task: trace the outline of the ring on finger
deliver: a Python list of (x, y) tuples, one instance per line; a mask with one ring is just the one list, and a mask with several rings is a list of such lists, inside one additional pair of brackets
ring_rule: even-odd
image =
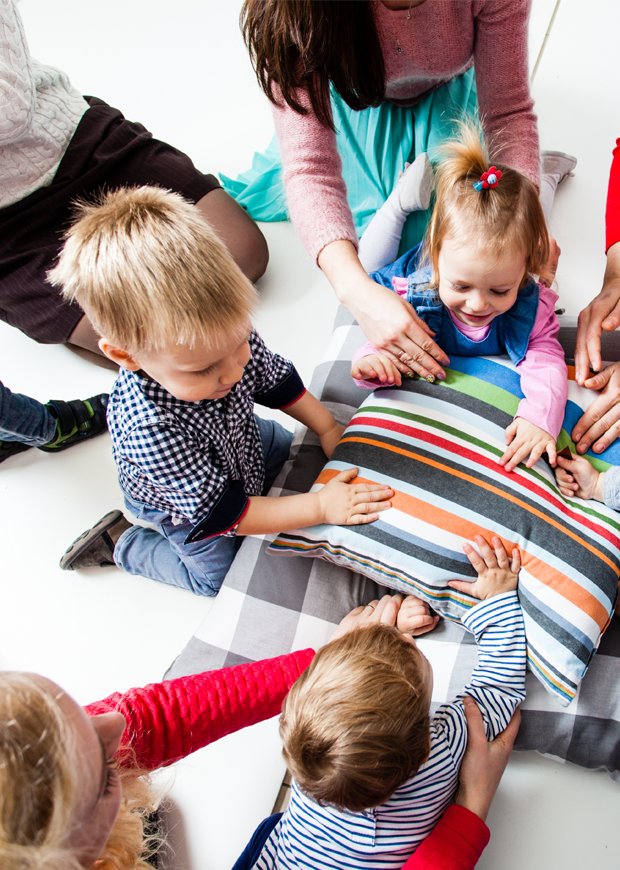
[(407, 355), (405, 351), (401, 351), (398, 355), (397, 357), (402, 363), (407, 364), (408, 364), (414, 361)]
[(375, 606), (373, 604), (370, 603), (366, 605), (366, 607), (370, 607), (374, 612)]

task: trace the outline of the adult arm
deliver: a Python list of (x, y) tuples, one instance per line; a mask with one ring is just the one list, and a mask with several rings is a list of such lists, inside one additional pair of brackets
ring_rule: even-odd
[(595, 371), (599, 371), (601, 366), (600, 338), (602, 330), (612, 331), (620, 327), (620, 137), (614, 149), (609, 181), (606, 210), (606, 244), (607, 262), (602, 289), (598, 295), (579, 315), (577, 338), (575, 352), (576, 376), (577, 382), (583, 385), (588, 377), (590, 364)]
[(475, 21), (474, 63), (479, 110), (490, 151), (498, 159), (520, 170), (540, 187), (540, 156), (537, 117), (533, 110), (534, 102), (530, 92), (528, 58), (528, 24), (532, 0), (489, 0), (473, 4), (478, 8)]
[[(314, 650), (307, 649), (280, 657), (179, 678), (111, 695), (104, 700), (90, 704), (85, 709), (90, 716), (112, 711), (121, 712), (128, 721), (121, 743), (121, 763), (149, 770), (169, 765), (228, 734), (279, 714), (283, 700), (297, 678), (313, 660)], [(128, 746), (134, 753), (122, 752)]]
[(448, 365), (449, 360), (432, 340), (431, 333), (408, 303), (369, 278), (357, 256), (357, 238), (346, 196), (346, 189), (342, 176), (342, 163), (338, 154), (334, 132), (320, 123), (311, 109), (307, 93), (298, 89), (297, 99), (309, 112), (301, 116), (287, 106), (274, 107), (274, 121), (282, 155), (283, 173), (290, 216), (309, 254), (316, 260), (332, 285), (340, 302), (355, 316), (365, 334), (376, 347), (394, 356), (403, 351), (417, 362), (411, 367), (424, 377), (444, 375), (440, 364)]
[(557, 297), (550, 289), (540, 285), (538, 310), (525, 357), (517, 368), (521, 378), (521, 389), (525, 397), (520, 401), (516, 416), (525, 418), (557, 439), (562, 426), (568, 392), (567, 369), (563, 350), (558, 340), (559, 322), (554, 310)]
[(520, 722), (520, 711), (515, 713), (507, 728), (493, 741), (487, 742), (482, 716), (476, 703), (470, 698), (464, 698), (468, 729), (468, 743), (459, 774), (459, 786), (454, 805), (448, 807), (431, 833), (421, 844), (404, 866), (402, 870), (473, 870), (490, 838), (490, 832), (485, 822), (493, 799), (511, 754)]

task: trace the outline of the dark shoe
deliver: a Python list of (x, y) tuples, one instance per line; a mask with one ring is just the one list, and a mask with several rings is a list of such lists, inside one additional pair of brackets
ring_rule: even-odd
[(30, 449), (30, 445), (24, 444), (17, 441), (0, 441), (0, 463), (12, 456)]
[(67, 402), (60, 400), (51, 400), (45, 405), (57, 421), (57, 430), (54, 439), (50, 442), (38, 448), (45, 452), (58, 452), (103, 433), (107, 429), (106, 416), (106, 409), (110, 395), (103, 393), (85, 400), (74, 400)]
[(98, 566), (102, 567), (115, 565), (113, 556), (115, 544), (109, 532), (113, 527), (119, 534), (132, 526), (125, 518), (120, 510), (115, 510), (107, 514), (95, 525), (77, 538), (66, 551), (60, 561), (60, 568), (64, 570), (73, 570), (87, 567)]

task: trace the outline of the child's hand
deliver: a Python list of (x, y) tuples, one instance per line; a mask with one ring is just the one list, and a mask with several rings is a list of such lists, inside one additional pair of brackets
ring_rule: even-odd
[(530, 453), (530, 458), (526, 464), (526, 468), (531, 468), (546, 450), (549, 457), (549, 462), (553, 468), (556, 464), (556, 446), (555, 441), (549, 433), (524, 418), (516, 417), (505, 432), (506, 438), (506, 443), (509, 447), (499, 460), (499, 464), (505, 467), (506, 471), (510, 472)]
[(408, 595), (404, 600), (398, 613), (397, 623), (397, 627), (400, 632), (410, 635), (414, 637), (424, 634), (435, 628), (439, 620), (439, 615), (432, 615), (429, 605), (421, 599), (412, 595)]
[(339, 424), (334, 420), (334, 426), (323, 434), (319, 436), (322, 449), (327, 457), (329, 459), (342, 436), (346, 427)]
[(568, 460), (561, 456), (557, 457), (558, 466), (555, 470), (556, 480), (562, 495), (569, 497), (577, 496), (583, 499), (594, 499), (603, 502), (602, 491), (604, 474), (597, 471), (586, 458), (571, 453), (572, 460)]
[(390, 359), (385, 355), (377, 353), (365, 356), (358, 360), (352, 367), (351, 374), (354, 379), (373, 380), (379, 380), (382, 384), (400, 386), (402, 383), (401, 373)]
[(485, 600), (517, 588), (518, 575), (521, 568), (520, 552), (516, 547), (512, 552), (512, 559), (510, 560), (499, 537), (494, 536), (492, 540), (494, 551), (482, 535), (477, 535), (475, 539), (481, 552), (481, 556), (467, 543), (463, 544), (463, 548), (471, 563), (478, 573), (478, 579), (473, 583), (465, 581), (449, 581), (448, 585), (457, 590), (463, 592), (481, 600)]
[(391, 501), (385, 501), (394, 495), (394, 491), (388, 487), (376, 484), (349, 484), (358, 474), (358, 468), (350, 468), (342, 471), (328, 482), (318, 493), (321, 509), (321, 522), (337, 525), (351, 525), (368, 523), (378, 519), (378, 512), (391, 508)]

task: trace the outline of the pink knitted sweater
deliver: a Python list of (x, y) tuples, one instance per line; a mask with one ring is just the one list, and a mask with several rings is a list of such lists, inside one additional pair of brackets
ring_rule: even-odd
[[(539, 186), (540, 162), (537, 122), (528, 83), (527, 29), (531, 0), (430, 0), (412, 9), (409, 21), (406, 10), (389, 11), (379, 0), (370, 0), (384, 57), (386, 72), (386, 100), (401, 105), (413, 105), (426, 95), (474, 65), (480, 115), (493, 155), (524, 172)], [(282, 152), (285, 184), (291, 218), (310, 255), (316, 258), (324, 247), (332, 241), (343, 239), (358, 243), (347, 201), (335, 134), (320, 124), (313, 113), (301, 117), (289, 108), (274, 108), (275, 125)], [(302, 93), (299, 100), (309, 108), (307, 96)], [(399, 42), (403, 52), (395, 50)]]

